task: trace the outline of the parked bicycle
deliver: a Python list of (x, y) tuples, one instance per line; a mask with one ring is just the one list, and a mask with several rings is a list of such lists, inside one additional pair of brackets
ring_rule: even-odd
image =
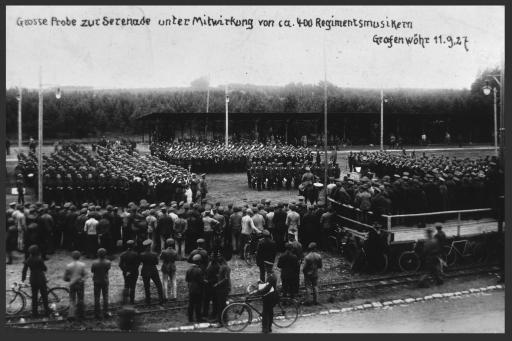
[[(27, 305), (27, 298), (32, 300), (32, 296), (26, 291), (23, 289), (31, 286), (23, 283), (18, 283), (14, 282), (10, 289), (6, 290), (6, 315), (11, 316), (17, 315), (24, 311)], [(48, 289), (48, 304), (53, 311), (60, 314), (66, 312), (69, 308), (69, 289), (64, 287), (54, 287)], [(39, 307), (44, 308), (43, 306), (42, 297), (39, 297)]]
[[(242, 332), (253, 320), (253, 311), (261, 317), (262, 317), (262, 312), (252, 302), (257, 301), (261, 301), (261, 297), (249, 295), (242, 301), (233, 302), (227, 305), (222, 312), (221, 319), (222, 325), (230, 331), (235, 332)], [(280, 297), (279, 301), (274, 308), (274, 315), (273, 324), (280, 328), (290, 327), (298, 319), (299, 313), (299, 303), (293, 299), (284, 297)], [(247, 289), (248, 294), (254, 290), (254, 286), (250, 285)]]
[(249, 241), (244, 245), (243, 252), (244, 258), (247, 265), (251, 266), (255, 263), (257, 247), (260, 239), (262, 238), (262, 234), (260, 233), (251, 233)]
[(448, 266), (452, 266), (457, 263), (463, 260), (469, 260), (478, 263), (484, 262), (487, 258), (487, 252), (483, 242), (472, 241), (467, 239), (460, 240), (453, 240), (450, 246), (445, 246), (446, 258), (446, 262)]

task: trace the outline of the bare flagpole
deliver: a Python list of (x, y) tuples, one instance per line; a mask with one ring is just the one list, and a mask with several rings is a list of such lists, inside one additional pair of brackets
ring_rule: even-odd
[(324, 166), (324, 197), (326, 207), (327, 205), (327, 196), (328, 162), (328, 129), (327, 125), (328, 121), (327, 112), (327, 74), (326, 57), (325, 34), (324, 35), (323, 47), (324, 69), (324, 151), (325, 155)]

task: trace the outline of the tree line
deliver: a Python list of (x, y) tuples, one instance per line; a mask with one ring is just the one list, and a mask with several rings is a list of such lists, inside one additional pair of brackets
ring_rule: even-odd
[[(202, 79), (192, 81), (190, 88), (113, 90), (71, 89), (62, 88), (62, 96), (58, 101), (51, 91), (46, 91), (44, 95), (44, 126), (45, 136), (49, 138), (79, 138), (100, 136), (105, 133), (134, 134), (142, 132), (141, 124), (135, 118), (154, 112), (180, 112), (197, 113), (206, 112), (208, 84)], [(469, 89), (401, 89), (385, 90), (384, 94), (386, 99), (385, 109), (387, 114), (436, 114), (441, 116), (457, 116), (490, 115), (492, 111), (492, 98), (483, 94), (481, 88), (488, 80), (491, 86), (495, 85), (489, 75), (499, 73), (499, 69), (488, 69), (479, 74)], [(229, 84), (229, 112), (247, 113), (298, 112), (323, 112), (324, 98), (324, 83), (314, 84), (292, 83), (281, 87), (273, 86), (258, 86), (243, 84)], [(343, 88), (327, 83), (328, 113), (380, 113), (380, 89), (363, 89)], [(22, 110), (24, 138), (37, 137), (38, 90), (22, 89)], [(14, 137), (17, 132), (18, 92), (17, 88), (8, 88), (6, 92), (6, 129), (8, 137)], [(208, 112), (224, 113), (225, 108), (225, 91), (223, 87), (210, 87), (208, 106)]]

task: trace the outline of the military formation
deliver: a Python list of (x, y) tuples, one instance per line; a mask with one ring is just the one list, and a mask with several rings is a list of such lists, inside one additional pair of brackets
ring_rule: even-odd
[[(148, 199), (154, 201), (186, 201), (186, 192), (191, 182), (192, 177), (188, 170), (168, 163), (156, 157), (148, 155), (140, 155), (134, 148), (119, 141), (107, 141), (93, 146), (93, 151), (86, 149), (83, 145), (73, 144), (64, 145), (49, 156), (43, 156), (43, 195), (45, 202), (61, 204), (68, 202), (79, 204), (86, 202), (92, 202), (96, 204), (102, 204), (125, 205), (132, 200)], [(31, 151), (28, 155), (22, 154), (18, 155), (19, 162), (15, 170), (18, 178), (22, 178), (27, 186), (37, 188), (37, 156)]]
[[(325, 164), (320, 159), (318, 150), (316, 160), (311, 153), (307, 154), (307, 158), (290, 158), (286, 156), (280, 156), (272, 160), (256, 158), (251, 158), (247, 170), (247, 179), (249, 188), (260, 190), (299, 189), (303, 181), (303, 174), (311, 172), (319, 183), (323, 183), (324, 176)], [(335, 161), (335, 159), (331, 159), (328, 163), (328, 176), (338, 178), (341, 173), (340, 167)]]
[(380, 152), (363, 152), (349, 155), (349, 167), (360, 167), (361, 177), (358, 181), (346, 176), (341, 179), (331, 179), (331, 184), (327, 187), (331, 197), (340, 202), (354, 206), (363, 211), (371, 211), (377, 215), (386, 214), (397, 214), (416, 213), (483, 208), (498, 208), (498, 197), (503, 195), (504, 181), (504, 175), (498, 166), (496, 158), (488, 157), (475, 159), (440, 156), (425, 156), (417, 157), (413, 154), (393, 154)]
[(231, 143), (226, 147), (223, 141), (177, 143), (163, 142), (153, 142), (150, 147), (151, 154), (157, 156), (171, 164), (177, 165), (195, 172), (215, 173), (220, 172), (242, 172), (246, 171), (249, 164), (256, 162), (272, 162), (277, 159), (280, 162), (296, 162), (313, 159), (313, 152), (308, 148), (279, 143), (263, 145), (265, 144), (250, 142), (237, 142)]

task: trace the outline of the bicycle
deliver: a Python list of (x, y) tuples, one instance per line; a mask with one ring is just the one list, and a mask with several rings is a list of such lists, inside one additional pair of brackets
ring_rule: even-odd
[(487, 253), (483, 243), (479, 243), (474, 241), (470, 241), (466, 239), (452, 241), (451, 246), (445, 246), (444, 248), (446, 256), (446, 262), (448, 266), (452, 266), (457, 263), (461, 259), (467, 259), (469, 258), (476, 262), (483, 262), (487, 257)]
[[(417, 272), (421, 268), (422, 264), (421, 247), (419, 243), (415, 242), (412, 246), (411, 250), (404, 251), (400, 255), (398, 261), (399, 268), (404, 272)], [(447, 266), (447, 255), (449, 251), (450, 246), (443, 246), (443, 251), (439, 256), (441, 262), (444, 268)]]
[(256, 256), (257, 248), (259, 241), (262, 237), (262, 234), (255, 233), (251, 233), (249, 240), (244, 246), (243, 251), (244, 259), (248, 266), (252, 266), (256, 260)]
[[(230, 303), (223, 309), (221, 316), (221, 324), (227, 329), (232, 332), (242, 332), (248, 325), (252, 323), (253, 315), (253, 311), (257, 313), (261, 318), (262, 314), (250, 301), (261, 300), (257, 297), (248, 295), (244, 300)], [(284, 297), (280, 297), (279, 301), (274, 308), (274, 315), (273, 324), (279, 328), (286, 328), (291, 326), (298, 319), (299, 313), (299, 303), (293, 299)], [(253, 292), (251, 284), (247, 289), (248, 293)]]
[[(28, 298), (32, 299), (32, 296), (23, 289), (30, 287), (30, 285), (14, 282), (10, 290), (6, 290), (6, 315), (11, 316), (19, 315), (26, 307)], [(54, 287), (48, 289), (47, 296), (48, 294), (48, 304), (53, 311), (57, 313), (65, 313), (69, 308), (69, 289), (64, 287)], [(42, 297), (40, 297), (38, 307), (43, 308), (43, 304)]]

